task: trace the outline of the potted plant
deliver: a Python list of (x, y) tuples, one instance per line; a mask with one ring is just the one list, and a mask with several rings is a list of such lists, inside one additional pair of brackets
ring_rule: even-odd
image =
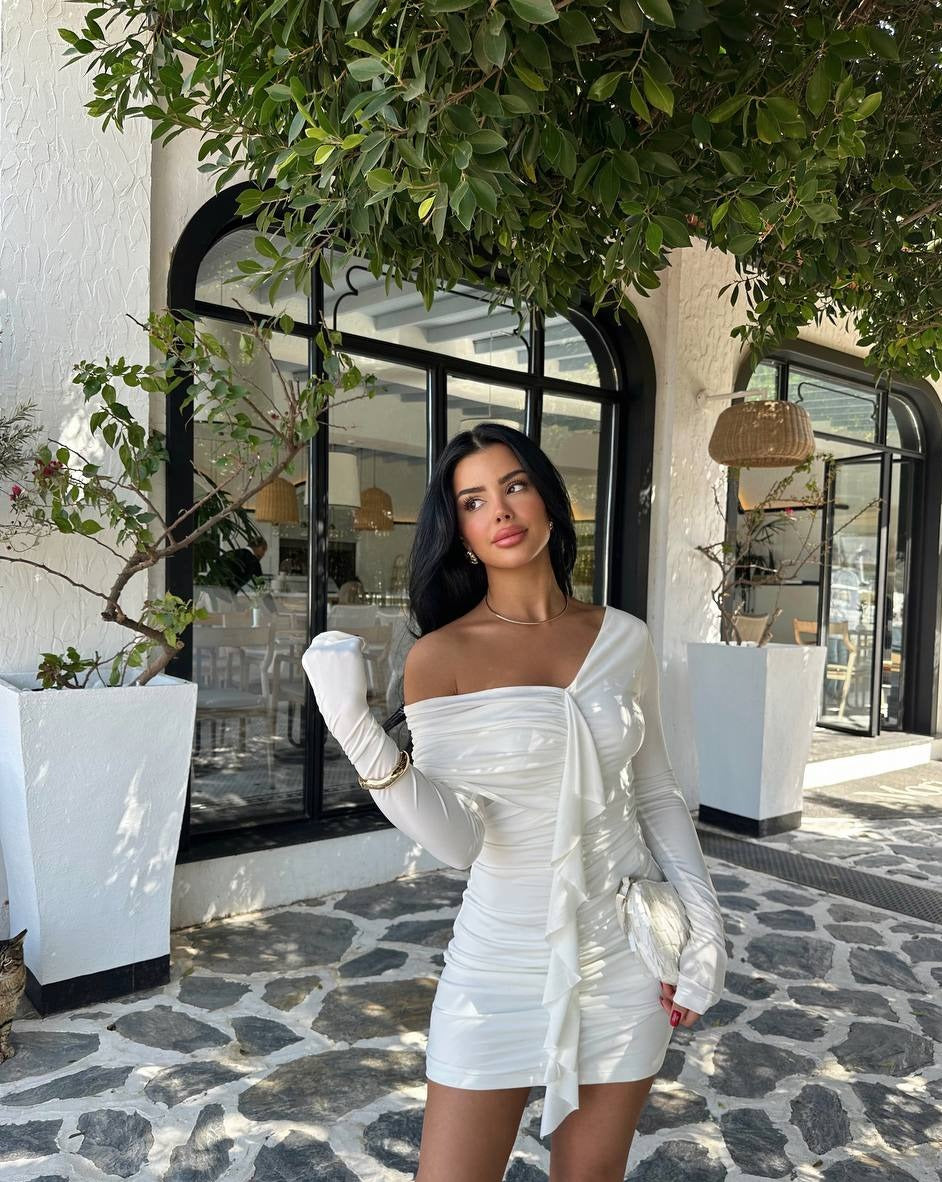
[[(811, 644), (772, 640), (785, 588), (800, 585), (803, 568), (827, 558), (834, 537), (880, 500), (871, 501), (822, 541), (820, 515), (830, 499), (833, 482), (832, 455), (824, 452), (786, 470), (774, 469), (765, 492), (740, 514), (736, 534), (696, 547), (718, 569), (719, 577), (710, 594), (720, 616), (722, 642), (687, 642), (691, 703), (700, 775), (700, 820), (729, 829), (761, 837), (800, 826), (803, 777), (818, 711), (828, 647), (813, 636)], [(769, 602), (759, 603), (760, 588), (773, 592)], [(716, 507), (726, 525), (725, 509), (715, 495)], [(740, 479), (742, 469), (730, 468), (731, 476)]]
[[(159, 563), (197, 547), (208, 566), (207, 546), (266, 484), (290, 468), (318, 429), (322, 409), (337, 389), (372, 392), (373, 378), (363, 376), (346, 355), (333, 353), (334, 338), (318, 337), (326, 375), (298, 383), (280, 373), (269, 348), (273, 329), (292, 330), (288, 317), (263, 319), (239, 335), (237, 359), (195, 323), (162, 312), (143, 324), (161, 362), (132, 366), (122, 359), (76, 365), (73, 378), (85, 394), (95, 459), (57, 440), (42, 441), (33, 405), (25, 402), (0, 419), (1, 561), (26, 565), (100, 602), (102, 619), (128, 630), (128, 642), (109, 655), (83, 655), (73, 646), (39, 655), (34, 671), (0, 671), (0, 834), (14, 931), (26, 927), (27, 993), (40, 1014), (163, 984), (169, 979), (169, 932), (171, 888), (187, 786), (198, 686), (166, 672), (187, 628), (207, 612), (167, 592), (145, 599), (140, 610), (128, 605), (128, 588)], [(164, 518), (153, 497), (153, 481), (167, 458), (163, 434), (138, 422), (118, 396), (121, 385), (173, 401), (212, 431), (215, 475), (208, 492), (173, 520)], [(106, 552), (112, 570), (98, 588), (80, 570), (50, 561), (41, 543), (55, 533), (83, 539)], [(244, 376), (259, 356), (268, 360), (275, 382), (266, 393)]]
[[(228, 592), (232, 574), (231, 557), (238, 548), (252, 545), (260, 536), (250, 513), (245, 509), (231, 508), (231, 497), (218, 487), (214, 479), (204, 471), (198, 469), (194, 474), (196, 492), (202, 506), (195, 516), (195, 524), (200, 525), (211, 520), (210, 528), (198, 538), (193, 547), (193, 581), (210, 599), (214, 593)], [(224, 506), (230, 510), (225, 514), (219, 513)]]

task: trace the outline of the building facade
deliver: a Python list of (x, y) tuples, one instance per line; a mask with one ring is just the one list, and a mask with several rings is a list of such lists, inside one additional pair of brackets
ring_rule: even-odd
[[(131, 587), (130, 606), (168, 587), (208, 608), (174, 671), (200, 683), (197, 735), (175, 890), (175, 922), (181, 924), (388, 879), (435, 862), (381, 817), (315, 713), (298, 660), (311, 635), (329, 626), (365, 636), (372, 708), (381, 720), (394, 714), (408, 636), (405, 576), (415, 517), (432, 465), (451, 435), (480, 419), (500, 419), (534, 436), (560, 468), (572, 496), (579, 546), (574, 589), (578, 598), (614, 604), (650, 620), (661, 660), (663, 717), (674, 768), (692, 807), (698, 799), (686, 674), (685, 643), (721, 637), (710, 593), (714, 571), (696, 547), (732, 529), (745, 498), (708, 454), (707, 443), (724, 399), (699, 400), (702, 390), (798, 400), (809, 410), (819, 444), (834, 457), (836, 495), (822, 522), (834, 536), (830, 563), (810, 562), (783, 592), (775, 641), (801, 643), (801, 624), (828, 628), (828, 674), (821, 688), (820, 725), (868, 737), (889, 729), (934, 736), (939, 733), (939, 540), (942, 419), (940, 383), (894, 379), (892, 393), (876, 387), (850, 324), (823, 319), (750, 370), (732, 330), (742, 316), (715, 292), (736, 277), (732, 259), (697, 244), (674, 254), (657, 290), (638, 300), (638, 322), (573, 306), (567, 316), (519, 321), (510, 309), (489, 310), (471, 281), (439, 296), (428, 310), (410, 287), (391, 289), (354, 258), (326, 285), (315, 276), (310, 296), (282, 288), (277, 306), (290, 312), (295, 326), (272, 341), (278, 370), (257, 369), (247, 377), (277, 406), (280, 383), (307, 379), (317, 361), (312, 339), (321, 320), (342, 333), (343, 346), (378, 383), (374, 398), (357, 391), (331, 408), (329, 425), (271, 500), (245, 516), (243, 537), (213, 539), (215, 551), (182, 560)], [(87, 78), (62, 69), (57, 27), (74, 20), (63, 4), (37, 14), (5, 13), (3, 145), (3, 401), (34, 398), (48, 433), (81, 448), (88, 440), (86, 409), (69, 377), (73, 362), (112, 355), (147, 361), (147, 341), (133, 321), (165, 306), (192, 313), (224, 342), (270, 306), (238, 280), (238, 262), (252, 253), (253, 231), (236, 216), (237, 184), (219, 194), (198, 167), (199, 137), (183, 134), (166, 147), (152, 146), (143, 123), (105, 132), (84, 113)], [(42, 649), (115, 649), (117, 630), (98, 619), (94, 603), (37, 572), (7, 565), (0, 573), (4, 607), (0, 659), (4, 670), (32, 670)], [(167, 433), (172, 458), (159, 496), (175, 511), (209, 490), (215, 442), (210, 427), (134, 398), (130, 409)], [(259, 586), (234, 580), (214, 561), (259, 535), (266, 541)], [(106, 580), (109, 556), (65, 539), (48, 543), (92, 584)], [(747, 610), (764, 611), (760, 587)]]

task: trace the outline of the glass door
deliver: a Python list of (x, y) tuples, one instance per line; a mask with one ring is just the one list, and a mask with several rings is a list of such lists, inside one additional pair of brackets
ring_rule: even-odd
[(828, 650), (818, 724), (874, 736), (878, 730), (875, 706), (879, 701), (883, 655), (883, 605), (882, 544), (885, 514), (881, 513), (882, 455), (872, 453), (834, 460), (829, 530), (830, 552), (824, 573), (820, 629)]
[(884, 619), (880, 719), (881, 729), (902, 729), (901, 709), (903, 681), (909, 584), (912, 564), (912, 546), (913, 494), (917, 462), (909, 457), (893, 456), (890, 486), (887, 544), (887, 564)]

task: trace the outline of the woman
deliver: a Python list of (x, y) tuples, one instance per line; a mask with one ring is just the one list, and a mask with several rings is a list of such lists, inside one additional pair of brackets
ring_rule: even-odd
[[(322, 715), (378, 806), (392, 822), (448, 866), (471, 869), (432, 1007), (426, 1061), (428, 1088), (417, 1182), (500, 1182), (532, 1085), (545, 1085), (541, 1135), (551, 1133), (552, 1182), (622, 1182), (636, 1119), (664, 1057), (674, 1024), (692, 1025), (720, 996), (727, 962), (721, 916), (690, 816), (670, 767), (661, 732), (656, 661), (647, 624), (629, 613), (571, 599), (576, 543), (569, 498), (558, 469), (526, 435), (498, 423), (483, 423), (452, 438), (436, 466), (418, 516), (410, 568), (410, 604), (421, 633), (404, 665), (404, 710), (413, 742), (412, 764), (369, 711), (360, 639), (334, 630), (317, 636), (303, 658)], [(618, 927), (613, 897), (623, 874), (661, 879), (663, 870), (684, 901), (691, 927), (676, 990), (651, 976)]]

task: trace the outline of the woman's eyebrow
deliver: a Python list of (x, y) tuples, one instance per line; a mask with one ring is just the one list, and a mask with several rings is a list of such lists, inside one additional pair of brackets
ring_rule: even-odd
[[(521, 473), (525, 474), (525, 469), (519, 467), (498, 479), (498, 483), (505, 483), (513, 477)], [(468, 493), (484, 491), (484, 486), (476, 486), (472, 488), (466, 488), (461, 490), (455, 494), (457, 498)]]

